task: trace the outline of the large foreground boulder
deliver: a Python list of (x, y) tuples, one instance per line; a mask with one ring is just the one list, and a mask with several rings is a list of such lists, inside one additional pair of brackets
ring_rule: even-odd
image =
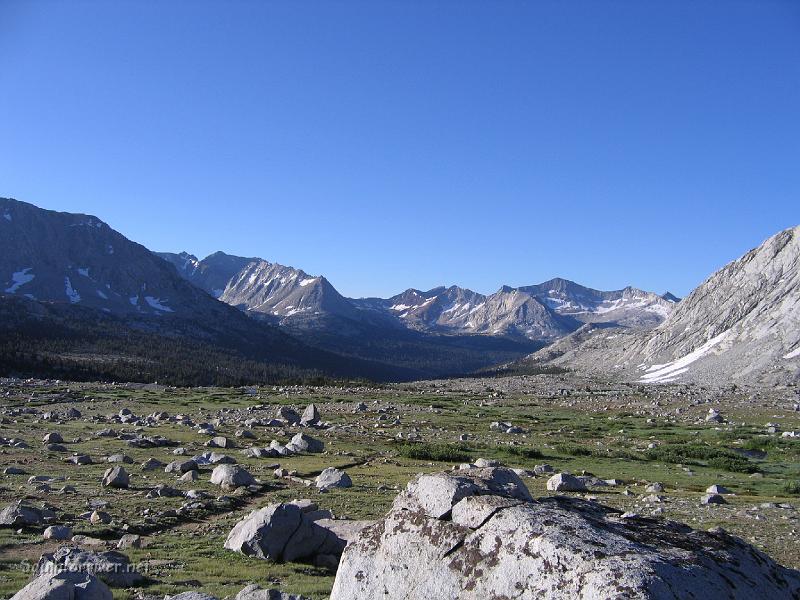
[(38, 576), (15, 594), (10, 600), (112, 600), (112, 592), (104, 583), (88, 573), (63, 571), (56, 573), (49, 573)]
[(303, 507), (293, 503), (270, 504), (253, 512), (236, 524), (227, 537), (224, 547), (250, 556), (277, 561), (314, 561), (319, 555), (339, 557), (347, 543), (347, 539), (354, 537), (353, 529), (358, 530), (371, 523), (358, 521), (323, 522), (316, 520), (314, 512), (310, 510), (306, 512)]
[(705, 600), (758, 599), (771, 600), (800, 597), (800, 573), (781, 566), (750, 545), (721, 531), (701, 532), (675, 522), (640, 518), (621, 518), (620, 512), (593, 502), (563, 496), (533, 501), (521, 482), (513, 481), (504, 469), (475, 469), (455, 474), (424, 475), (411, 482), (384, 520), (362, 530), (343, 552), (330, 600), (425, 598), (429, 600), (461, 600), (495, 598), (599, 599), (603, 598), (654, 599), (701, 598)]

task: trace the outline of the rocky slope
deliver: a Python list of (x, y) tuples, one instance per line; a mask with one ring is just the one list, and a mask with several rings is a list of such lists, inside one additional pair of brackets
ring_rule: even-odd
[(758, 247), (716, 272), (682, 301), (662, 324), (648, 333), (632, 334), (628, 331), (597, 328), (584, 330), (532, 356), (527, 362), (555, 364), (605, 373), (617, 373), (624, 377), (648, 383), (700, 380), (717, 382), (738, 381), (782, 382), (800, 379), (800, 227), (794, 227), (774, 235)]
[(11, 199), (0, 199), (0, 373), (41, 374), (75, 378), (124, 378), (130, 380), (169, 380), (186, 384), (277, 380), (281, 378), (325, 375), (374, 377), (378, 379), (409, 378), (418, 374), (398, 366), (341, 357), (307, 345), (266, 323), (255, 322), (228, 304), (218, 301), (180, 276), (174, 267), (142, 246), (124, 237), (94, 216), (51, 211)]
[(249, 264), (259, 259), (234, 256), (219, 252), (210, 255), (202, 260), (191, 254), (184, 252), (178, 254), (166, 252), (161, 252), (157, 255), (172, 263), (183, 278), (216, 298), (220, 297), (231, 280)]
[(64, 303), (99, 309), (113, 314), (194, 315), (208, 317), (223, 310), (217, 303), (175, 275), (174, 270), (144, 247), (129, 240), (94, 216), (44, 210), (30, 204), (10, 199), (0, 199), (0, 295), (23, 297), (33, 300)]
[(262, 260), (255, 260), (247, 265), (232, 278), (219, 297), (222, 301), (251, 313), (266, 315), (280, 318), (291, 317), (301, 318), (324, 314), (335, 315), (357, 319), (360, 312), (323, 277), (310, 276), (303, 271)]

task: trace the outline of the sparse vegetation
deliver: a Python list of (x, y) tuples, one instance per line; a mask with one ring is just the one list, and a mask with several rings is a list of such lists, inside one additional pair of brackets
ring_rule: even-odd
[(398, 449), (398, 454), (404, 457), (419, 460), (428, 460), (440, 462), (466, 462), (472, 459), (467, 447), (458, 445), (454, 445), (431, 443), (409, 443), (401, 445)]
[[(622, 485), (592, 488), (589, 493), (608, 506), (652, 516), (657, 507), (663, 516), (701, 528), (718, 525), (755, 543), (785, 564), (800, 566), (792, 530), (798, 527), (797, 511), (779, 507), (795, 504), (800, 493), (800, 471), (796, 457), (797, 441), (764, 434), (762, 425), (782, 410), (775, 403), (754, 408), (745, 400), (727, 399), (726, 417), (761, 425), (726, 429), (703, 422), (704, 408), (689, 408), (692, 398), (661, 393), (661, 416), (653, 418), (652, 398), (629, 392), (612, 399), (588, 386), (568, 397), (553, 397), (546, 379), (538, 390), (530, 381), (525, 392), (510, 392), (504, 379), (373, 386), (221, 388), (168, 388), (131, 385), (19, 382), (0, 386), (0, 410), (33, 409), (37, 414), (16, 414), (0, 424), (0, 438), (23, 438), (31, 448), (3, 447), (3, 466), (19, 465), (30, 473), (65, 477), (78, 493), (63, 495), (40, 491), (23, 476), (0, 475), (0, 505), (9, 503), (23, 494), (34, 503), (51, 503), (70, 518), (75, 533), (109, 540), (110, 550), (123, 522), (133, 531), (148, 525), (147, 516), (178, 509), (184, 497), (147, 499), (140, 491), (161, 484), (220, 495), (209, 481), (210, 467), (202, 467), (198, 481), (184, 485), (162, 470), (143, 472), (138, 465), (151, 457), (169, 463), (173, 448), (136, 448), (115, 437), (97, 437), (96, 432), (109, 426), (105, 419), (126, 406), (142, 416), (157, 411), (188, 415), (197, 423), (222, 419), (218, 432), (231, 438), (249, 416), (270, 419), (279, 406), (300, 409), (313, 401), (333, 428), (311, 433), (325, 441), (327, 455), (302, 454), (263, 461), (225, 450), (268, 486), (234, 510), (184, 521), (172, 519), (141, 548), (125, 551), (133, 562), (148, 561), (154, 582), (143, 590), (153, 596), (174, 595), (190, 587), (186, 582), (197, 581), (197, 587), (218, 597), (233, 596), (250, 581), (321, 599), (330, 592), (333, 575), (310, 565), (269, 563), (223, 551), (223, 540), (243, 512), (271, 503), (307, 497), (340, 517), (375, 519), (386, 513), (397, 494), (417, 473), (435, 471), (482, 458), (499, 460), (503, 465), (528, 470), (546, 462), (558, 471), (589, 472), (600, 478), (622, 480)], [(30, 576), (19, 566), (22, 560), (34, 565), (43, 552), (52, 552), (57, 545), (42, 541), (40, 530), (0, 529), (0, 598), (11, 596)], [(321, 494), (315, 488), (273, 477), (273, 461), (307, 479), (329, 466), (346, 469), (354, 487)], [(107, 465), (105, 457), (122, 451), (135, 461), (126, 467), (136, 490), (104, 491), (97, 485)], [(205, 452), (207, 437), (174, 421), (146, 428), (147, 435), (162, 435), (186, 448), (190, 456)], [(46, 431), (59, 430), (70, 453), (90, 454), (94, 464), (79, 466), (64, 462), (65, 453), (45, 451), (41, 441)], [(86, 498), (110, 500), (107, 510), (115, 520), (112, 525), (94, 525), (75, 516), (86, 512)], [(296, 430), (252, 426), (255, 439), (237, 442), (242, 446), (267, 446), (273, 438), (284, 444)], [(727, 505), (698, 509), (705, 487), (717, 483), (733, 491)], [(57, 423), (42, 419), (44, 411), (61, 412), (73, 405), (84, 417)], [(663, 502), (650, 507), (644, 502), (648, 482), (664, 482)], [(548, 476), (522, 477), (535, 497), (552, 494), (545, 489)], [(754, 532), (750, 519), (741, 519), (765, 502), (773, 503)], [(524, 434), (510, 434), (489, 428), (494, 420), (521, 426)], [(800, 415), (786, 410), (781, 425), (800, 429)], [(765, 460), (752, 460), (732, 449), (768, 451)], [(131, 600), (131, 593), (116, 589), (115, 600)], [(406, 440), (412, 430), (420, 441)], [(687, 411), (675, 416), (677, 405)], [(360, 401), (367, 409), (354, 410)], [(753, 469), (763, 474), (751, 479)]]

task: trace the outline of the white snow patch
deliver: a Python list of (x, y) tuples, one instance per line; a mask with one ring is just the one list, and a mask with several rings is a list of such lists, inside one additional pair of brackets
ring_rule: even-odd
[(404, 311), (412, 307), (408, 305), (402, 304), (397, 304), (390, 307), (391, 310), (400, 311)]
[(221, 297), (224, 291), (223, 289), (219, 288), (212, 290), (212, 292), (215, 298), (217, 298)]
[(79, 274), (83, 276), (88, 278), (89, 276), (89, 268), (87, 267), (83, 268), (79, 268), (77, 269)]
[(105, 293), (98, 289), (96, 292), (99, 297), (107, 301), (108, 297)]
[(65, 276), (65, 293), (71, 303), (76, 303), (81, 301), (81, 297), (77, 291), (73, 287), (69, 278), (70, 277)]
[(708, 353), (712, 349), (721, 342), (727, 333), (727, 331), (716, 336), (695, 350), (683, 357), (669, 363), (653, 365), (647, 369), (647, 373), (639, 379), (641, 383), (663, 383), (673, 379), (679, 375), (688, 371), (688, 367)]
[(5, 211), (3, 215), (3, 216), (6, 220), (10, 222), (12, 221), (12, 217), (10, 213), (7, 211)]
[(35, 276), (29, 272), (33, 268), (24, 268), (12, 274), (12, 280), (13, 284), (9, 288), (5, 289), (5, 293), (16, 293), (17, 289), (21, 286), (33, 280)]
[(783, 357), (785, 359), (791, 359), (800, 356), (800, 347), (798, 347), (798, 348), (790, 352)]
[(316, 281), (316, 278), (308, 278), (299, 282), (300, 287), (304, 287)]
[(106, 250), (107, 254), (112, 255), (114, 254), (114, 249), (112, 245), (110, 244), (108, 244)]
[(131, 305), (137, 306), (139, 301), (139, 296), (137, 295), (138, 296), (133, 296), (129, 298), (129, 301)]
[(155, 298), (151, 296), (145, 296), (145, 300), (149, 306), (156, 310), (166, 312), (175, 312), (171, 308), (161, 303), (161, 301), (159, 298)]

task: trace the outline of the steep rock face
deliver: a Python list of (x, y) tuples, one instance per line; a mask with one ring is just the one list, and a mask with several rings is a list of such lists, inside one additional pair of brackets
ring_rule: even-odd
[(506, 334), (518, 335), (532, 339), (553, 340), (569, 333), (580, 325), (571, 317), (562, 317), (531, 295), (518, 289), (504, 287), (497, 292), (487, 297), (484, 303), (468, 316), (464, 324), (466, 328), (477, 333)]
[(755, 548), (721, 531), (701, 532), (675, 522), (640, 518), (622, 518), (619, 512), (596, 503), (561, 497), (531, 500), (526, 488), (499, 469), (474, 469), (454, 476), (445, 473), (417, 478), (397, 500), (385, 519), (363, 530), (344, 550), (331, 596), (331, 600), (424, 598), (434, 600), (502, 598), (531, 599), (617, 598), (648, 599), (702, 598), (710, 600), (794, 598), (800, 593), (800, 573), (780, 566)]
[(112, 314), (185, 315), (213, 311), (210, 299), (176, 275), (173, 269), (142, 246), (129, 240), (93, 216), (44, 210), (30, 204), (9, 199), (0, 199), (0, 295), (23, 297), (34, 300), (71, 304), (103, 310)]
[(359, 311), (345, 298), (323, 277), (313, 277), (300, 270), (261, 260), (257, 260), (250, 263), (231, 280), (220, 297), (222, 301), (250, 312), (279, 317), (306, 317), (321, 314), (330, 314), (354, 318), (359, 318)]
[(572, 317), (584, 323), (597, 322), (614, 322), (627, 327), (648, 329), (660, 324), (672, 311), (675, 301), (665, 298), (654, 293), (630, 287), (614, 291), (601, 291), (585, 287), (568, 280), (557, 278), (537, 285), (520, 287), (519, 290), (531, 294), (559, 314)]
[(665, 383), (699, 380), (716, 383), (747, 382), (780, 383), (800, 379), (800, 226), (782, 231), (765, 241), (762, 245), (720, 269), (678, 304), (666, 320), (651, 332), (634, 334), (622, 329), (593, 328), (582, 330), (535, 354), (524, 362), (552, 363), (590, 371), (613, 373), (645, 383)]
[(765, 241), (762, 245), (716, 272), (677, 306), (671, 317), (648, 337), (642, 349), (644, 368), (643, 380), (663, 380), (675, 378), (694, 369), (746, 377), (762, 374), (777, 374), (800, 362), (800, 226), (781, 232)]
[(161, 252), (156, 254), (174, 265), (183, 278), (216, 298), (220, 297), (231, 280), (249, 264), (259, 259), (242, 257), (226, 254), (222, 252), (216, 252), (201, 260), (195, 256), (186, 252), (176, 253)]

